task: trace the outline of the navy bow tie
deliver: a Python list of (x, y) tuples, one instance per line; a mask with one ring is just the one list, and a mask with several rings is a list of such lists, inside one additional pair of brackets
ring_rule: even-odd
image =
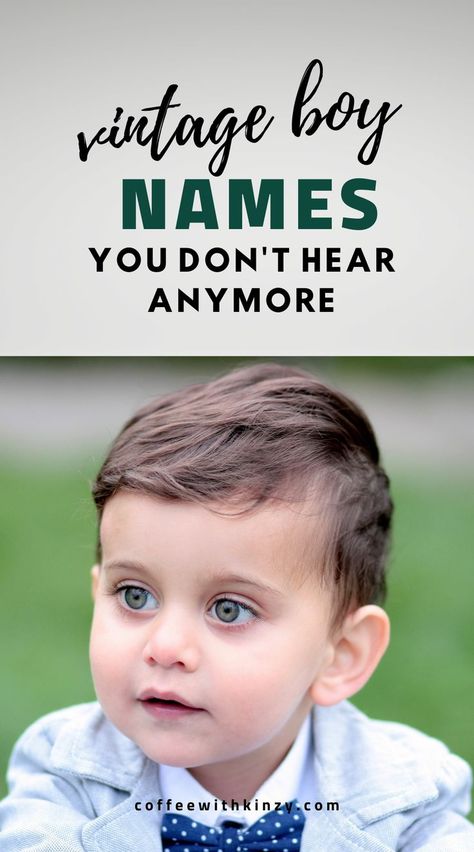
[(305, 819), (295, 800), (291, 804), (290, 813), (283, 807), (268, 813), (248, 828), (244, 828), (229, 821), (224, 823), (219, 827), (209, 827), (177, 813), (166, 813), (163, 819), (161, 831), (163, 849), (171, 849), (177, 852), (239, 852), (298, 852)]

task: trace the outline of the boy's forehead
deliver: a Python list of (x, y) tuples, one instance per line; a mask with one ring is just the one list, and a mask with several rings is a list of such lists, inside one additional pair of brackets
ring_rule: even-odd
[(165, 559), (173, 561), (191, 555), (197, 561), (211, 561), (214, 569), (238, 571), (239, 567), (258, 575), (260, 569), (273, 576), (300, 582), (306, 574), (316, 572), (318, 544), (321, 538), (318, 520), (306, 507), (282, 501), (270, 501), (250, 511), (233, 504), (221, 502), (207, 506), (185, 501), (163, 499), (138, 492), (120, 491), (106, 503), (102, 517), (100, 535), (104, 562), (119, 559), (146, 561), (158, 564)]

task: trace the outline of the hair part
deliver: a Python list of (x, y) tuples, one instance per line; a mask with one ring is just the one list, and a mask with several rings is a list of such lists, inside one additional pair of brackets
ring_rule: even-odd
[(100, 522), (105, 503), (118, 491), (125, 489), (169, 500), (195, 501), (212, 509), (225, 505), (232, 514), (252, 511), (268, 501), (286, 501), (321, 519), (319, 534), (324, 539), (323, 554), (319, 544), (314, 550), (321, 580), (334, 589), (334, 624), (338, 624), (352, 607), (383, 602), (386, 590), (385, 574), (392, 510), (388, 479), (380, 464), (377, 442), (367, 417), (354, 402), (305, 371), (275, 364), (264, 364), (236, 370), (208, 383), (195, 385), (149, 402), (128, 421), (112, 445), (92, 488)]

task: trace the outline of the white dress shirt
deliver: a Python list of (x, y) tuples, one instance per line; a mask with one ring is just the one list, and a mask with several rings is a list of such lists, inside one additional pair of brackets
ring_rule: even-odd
[[(232, 807), (227, 799), (227, 808), (221, 800), (210, 793), (184, 768), (160, 765), (160, 781), (164, 807), (168, 799), (172, 801), (170, 811), (176, 811), (176, 802), (182, 803), (183, 807), (180, 813), (208, 826), (219, 826), (225, 819), (240, 823), (245, 827), (255, 822), (279, 804), (295, 800), (304, 801), (315, 800), (316, 785), (313, 765), (314, 761), (310, 720), (308, 716), (288, 753), (272, 774), (261, 786), (252, 798), (247, 800), (251, 805), (250, 810)], [(208, 810), (198, 808), (201, 803), (210, 805)], [(188, 803), (194, 803), (194, 809), (189, 809)]]

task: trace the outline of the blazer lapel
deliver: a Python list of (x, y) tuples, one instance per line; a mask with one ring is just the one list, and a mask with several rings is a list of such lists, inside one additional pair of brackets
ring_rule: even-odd
[(83, 830), (82, 840), (85, 852), (136, 852), (137, 848), (152, 852), (162, 852), (160, 825), (161, 819), (159, 812), (155, 809), (151, 811), (135, 810), (135, 802), (156, 801), (160, 796), (158, 767), (148, 760), (138, 782), (126, 800), (100, 817), (88, 823)]

